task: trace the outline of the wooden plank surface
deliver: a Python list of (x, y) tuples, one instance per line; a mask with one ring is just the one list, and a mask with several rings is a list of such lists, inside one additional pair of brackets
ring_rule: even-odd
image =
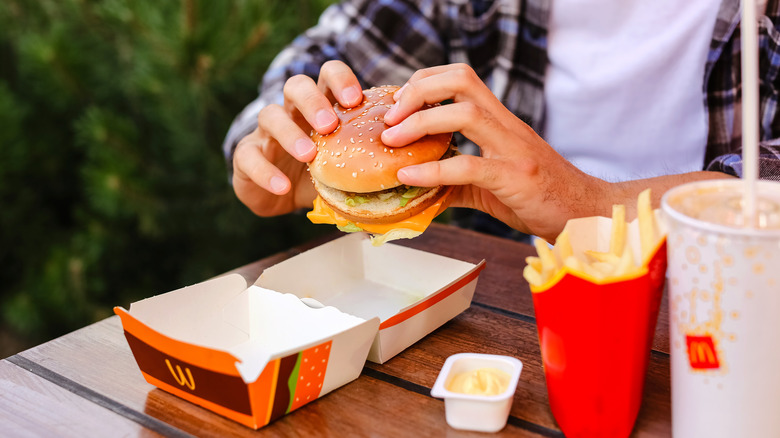
[[(462, 314), (383, 365), (367, 364), (362, 376), (355, 381), (263, 428), (263, 432), (294, 436), (310, 431), (326, 431), (333, 436), (373, 434), (383, 436), (415, 435), (420, 436), (447, 434), (457, 436), (481, 435), (456, 431), (445, 424), (443, 402), (430, 396), (430, 390), (446, 357), (459, 352), (480, 352), (515, 356), (525, 364), (515, 397), (508, 426), (499, 435), (562, 436), (549, 409), (530, 292), (521, 275), (525, 257), (535, 252), (531, 246), (442, 225), (434, 225), (422, 236), (400, 244), (475, 263), (485, 258), (487, 267), (480, 277), (472, 306)], [(167, 435), (178, 433), (200, 436), (253, 436), (254, 431), (153, 387), (145, 382), (126, 343), (118, 317), (112, 317), (24, 352), (0, 363), (6, 366), (31, 365), (31, 377), (48, 379), (49, 385), (71, 385), (71, 394), (89, 399), (90, 390), (104, 405), (124, 407), (132, 425), (146, 424), (152, 432), (160, 425), (171, 427)], [(659, 324), (650, 363), (642, 408), (634, 436), (669, 436), (670, 426), (668, 336), (664, 325)], [(236, 269), (251, 282), (266, 268), (339, 234), (334, 235)]]
[[(34, 374), (23, 368), (8, 361), (0, 361), (0, 436), (11, 437), (25, 437), (48, 436), (55, 437), (114, 436), (119, 429), (126, 435), (142, 435), (148, 437), (162, 436), (146, 427), (97, 403)], [(93, 421), (99, 417), (100, 421)]]

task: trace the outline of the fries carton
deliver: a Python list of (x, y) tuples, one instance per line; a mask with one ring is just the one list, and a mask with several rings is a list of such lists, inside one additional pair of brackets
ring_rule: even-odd
[(376, 248), (364, 237), (358, 234), (345, 236), (298, 255), (266, 270), (253, 285), (236, 273), (133, 303), (128, 310), (117, 307), (128, 343), (145, 379), (155, 386), (255, 429), (299, 408), (358, 377), (367, 359), (384, 362), (469, 307), (484, 261), (477, 265), (391, 244)]
[[(666, 265), (666, 234), (654, 223), (656, 239), (643, 257), (641, 249), (638, 219), (626, 226), (626, 249), (637, 262), (632, 268), (609, 276), (595, 277), (582, 268), (578, 269), (563, 264), (544, 284), (531, 285), (539, 337), (551, 410), (562, 431), (569, 437), (625, 437), (630, 435), (641, 403), (644, 381), (664, 285)], [(621, 226), (608, 218), (592, 217), (568, 221), (564, 231), (570, 240), (570, 248), (554, 248), (555, 255), (561, 258), (560, 250), (568, 253), (587, 265), (588, 253), (606, 254), (615, 249), (609, 240)]]

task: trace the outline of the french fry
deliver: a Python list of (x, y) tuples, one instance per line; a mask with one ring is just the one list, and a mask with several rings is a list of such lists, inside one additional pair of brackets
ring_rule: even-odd
[(542, 268), (541, 272), (544, 282), (548, 279), (559, 269), (559, 265), (555, 256), (548, 244), (544, 239), (540, 238), (533, 241), (542, 264)]
[(616, 264), (615, 267), (614, 275), (619, 276), (628, 274), (636, 269), (634, 262), (633, 253), (629, 245), (626, 245), (622, 255)]
[(525, 258), (526, 264), (532, 266), (533, 269), (539, 272), (541, 272), (543, 268), (542, 262), (541, 261), (539, 257), (536, 257), (530, 256)]
[(544, 282), (542, 278), (541, 273), (535, 269), (529, 264), (525, 266), (523, 272), (523, 276), (529, 284), (536, 286), (541, 286)]
[(643, 260), (646, 259), (652, 250), (655, 241), (654, 230), (654, 215), (652, 209), (650, 196), (651, 192), (650, 189), (646, 189), (639, 194), (637, 202), (637, 212), (639, 224), (639, 231), (641, 254)]
[(618, 257), (623, 253), (623, 249), (625, 245), (626, 239), (627, 226), (625, 221), (626, 213), (625, 205), (618, 204), (613, 205), (612, 216), (612, 221), (610, 243), (610, 253)]
[(598, 271), (605, 277), (612, 276), (615, 268), (614, 264), (606, 262), (595, 262), (591, 264), (592, 268)]
[(573, 255), (571, 255), (564, 260), (564, 266), (576, 272), (578, 271), (582, 271), (582, 264), (579, 259), (578, 259)]
[[(575, 256), (568, 230), (562, 231), (556, 239), (554, 247), (550, 248), (549, 244), (543, 239), (535, 239), (534, 244), (539, 257), (527, 257), (523, 275), (530, 284), (539, 286), (544, 284), (552, 278), (564, 267), (575, 273), (582, 273), (597, 281), (617, 279), (636, 272), (639, 268), (635, 262), (635, 254), (628, 236), (628, 225), (626, 221), (626, 209), (622, 204), (613, 205), (609, 246), (606, 252), (587, 250)], [(637, 210), (639, 233), (640, 255), (644, 261), (652, 250), (656, 241), (655, 230), (655, 218), (651, 205), (650, 188), (640, 193), (637, 199)]]
[(620, 258), (616, 255), (609, 252), (601, 252), (590, 250), (586, 250), (585, 254), (593, 259), (594, 261), (599, 262), (611, 263), (616, 264)]
[[(587, 275), (597, 280), (604, 279), (605, 275), (602, 271), (598, 269), (591, 263), (583, 263), (581, 272), (583, 272)], [(595, 262), (598, 263), (600, 262)]]
[(563, 230), (558, 236), (554, 245), (557, 250), (557, 254), (562, 265), (567, 259), (573, 255), (573, 251), (571, 245), (569, 235), (567, 230)]

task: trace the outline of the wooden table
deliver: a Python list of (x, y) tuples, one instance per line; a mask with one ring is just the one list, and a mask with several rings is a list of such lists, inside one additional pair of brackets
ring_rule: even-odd
[[(446, 426), (443, 401), (430, 397), (430, 390), (446, 357), (459, 352), (472, 352), (511, 355), (525, 363), (507, 426), (499, 435), (563, 437), (549, 409), (532, 303), (531, 293), (521, 274), (525, 257), (536, 252), (529, 245), (435, 223), (424, 235), (400, 244), (475, 263), (487, 259), (487, 268), (481, 273), (471, 308), (383, 365), (367, 363), (360, 378), (261, 429), (260, 433), (288, 436), (312, 435), (345, 436), (481, 436), (485, 434), (458, 431)], [(114, 316), (0, 361), (0, 436), (251, 436), (259, 433), (146, 384), (126, 343), (118, 316)], [(642, 405), (633, 436), (669, 436), (671, 428), (669, 357), (666, 305), (663, 301), (649, 366)], [(234, 270), (252, 281), (266, 268), (323, 242), (321, 239)]]

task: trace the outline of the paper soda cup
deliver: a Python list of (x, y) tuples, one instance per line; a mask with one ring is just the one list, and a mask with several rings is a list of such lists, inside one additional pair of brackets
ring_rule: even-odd
[[(627, 437), (631, 433), (641, 404), (646, 372), (665, 280), (666, 260), (666, 239), (660, 239), (649, 257), (632, 274), (606, 281), (599, 281), (583, 273), (565, 268), (541, 287), (531, 287), (550, 407), (559, 426), (567, 437)], [(611, 220), (602, 216), (571, 220), (566, 225), (575, 254), (588, 249), (603, 250), (609, 246), (608, 239)], [(638, 239), (636, 222), (629, 225), (629, 236), (636, 245)]]
[(780, 295), (780, 183), (757, 181), (758, 229), (739, 226), (745, 221), (740, 210), (743, 182), (739, 180), (718, 180), (686, 184), (667, 191), (662, 200), (662, 209), (667, 219), (668, 237), (672, 415), (673, 436), (682, 437), (759, 437), (780, 436)]

